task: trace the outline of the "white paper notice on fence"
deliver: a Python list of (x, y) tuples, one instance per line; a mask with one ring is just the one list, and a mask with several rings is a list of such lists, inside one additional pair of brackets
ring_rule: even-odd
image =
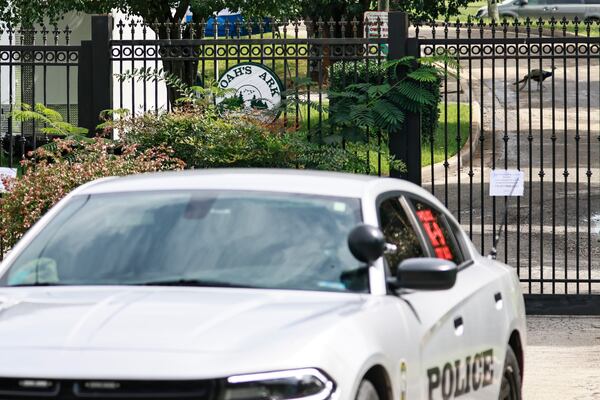
[(16, 177), (17, 173), (17, 170), (13, 168), (0, 167), (0, 193), (5, 192), (5, 189), (2, 182), (2, 178), (5, 177)]
[(490, 182), (490, 196), (523, 196), (524, 192), (524, 174), (522, 171), (511, 169), (496, 169), (491, 171)]

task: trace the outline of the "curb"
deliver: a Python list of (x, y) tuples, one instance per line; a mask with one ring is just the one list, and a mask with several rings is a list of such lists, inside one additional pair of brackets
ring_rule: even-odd
[[(473, 138), (469, 137), (459, 152), (447, 160), (448, 166), (457, 165), (460, 156), (460, 162), (461, 168), (465, 165), (469, 165), (470, 156), (471, 154), (475, 155), (479, 147), (480, 143), (478, 139), (481, 131), (481, 126), (480, 115), (481, 115), (479, 102), (475, 101), (471, 102), (472, 111), (471, 109), (472, 123), (472, 132)], [(446, 168), (444, 166), (445, 161), (444, 161), (433, 164), (433, 176), (434, 178), (440, 174), (444, 174)], [(421, 173), (422, 177), (427, 178), (431, 181), (431, 175), (432, 165), (422, 167)], [(470, 142), (472, 139), (472, 146), (470, 149)], [(461, 103), (465, 105), (469, 103)]]

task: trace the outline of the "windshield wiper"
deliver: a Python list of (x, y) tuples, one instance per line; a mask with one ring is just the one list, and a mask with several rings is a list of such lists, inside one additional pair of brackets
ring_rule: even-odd
[(60, 283), (42, 282), (39, 282), (35, 283), (31, 283), (17, 284), (4, 286), (7, 287), (29, 287), (48, 286), (65, 286), (65, 284)]
[(214, 281), (208, 280), (186, 279), (179, 279), (175, 280), (152, 281), (139, 283), (136, 285), (149, 286), (179, 286), (202, 287), (222, 287), (245, 288), (254, 288), (254, 286), (248, 285), (235, 284), (226, 282)]

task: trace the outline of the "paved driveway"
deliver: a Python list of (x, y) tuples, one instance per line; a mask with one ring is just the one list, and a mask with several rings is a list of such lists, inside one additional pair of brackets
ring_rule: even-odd
[(600, 400), (600, 317), (540, 317), (528, 316), (528, 346), (526, 350), (526, 359), (524, 389), (524, 400), (569, 400), (573, 399), (582, 400)]

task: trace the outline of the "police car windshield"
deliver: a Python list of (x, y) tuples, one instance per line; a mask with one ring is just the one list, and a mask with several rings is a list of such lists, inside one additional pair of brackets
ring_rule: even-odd
[(154, 284), (193, 286), (196, 281), (198, 286), (247, 287), (310, 290), (368, 292), (368, 275), (348, 273), (359, 269), (359, 263), (350, 253), (347, 244), (347, 234), (361, 221), (360, 200), (354, 199), (280, 193), (225, 191), (187, 191), (183, 192), (142, 192), (74, 197), (16, 258), (0, 279), (1, 286), (46, 285), (134, 285)]

